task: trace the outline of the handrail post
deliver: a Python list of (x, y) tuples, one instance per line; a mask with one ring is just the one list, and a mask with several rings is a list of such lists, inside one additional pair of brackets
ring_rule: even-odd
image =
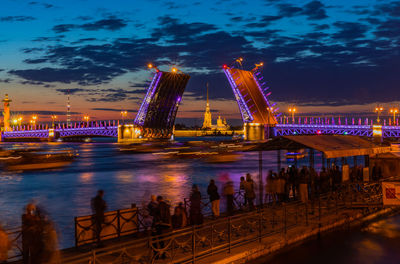
[(121, 231), (120, 218), (120, 210), (117, 210), (117, 231), (118, 239), (121, 235)]
[(319, 196), (318, 200), (319, 210), (319, 215), (318, 213), (319, 217), (318, 215), (319, 220), (318, 229), (318, 237), (320, 236), (321, 220), (321, 201)]
[(231, 253), (231, 217), (228, 217), (228, 243), (229, 247), (228, 249), (228, 253)]
[(305, 218), (306, 222), (306, 226), (308, 226), (308, 210), (307, 201), (305, 204), (305, 211), (306, 217)]
[(262, 210), (260, 210), (259, 217), (259, 241), (261, 244), (262, 232)]
[(193, 225), (192, 228), (192, 263), (195, 263), (195, 249), (196, 245), (195, 238), (195, 225)]
[(285, 204), (284, 209), (284, 236), (286, 242), (287, 227), (287, 208)]
[(213, 230), (214, 232), (214, 224), (212, 224), (211, 227), (211, 255), (213, 255), (213, 251), (214, 239)]

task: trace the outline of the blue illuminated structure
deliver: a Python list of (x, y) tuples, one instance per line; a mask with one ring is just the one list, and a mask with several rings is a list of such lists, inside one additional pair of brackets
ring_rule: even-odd
[(229, 68), (225, 66), (224, 67), (224, 72), (231, 86), (235, 96), (236, 101), (237, 101), (242, 118), (243, 122), (248, 123), (252, 122), (254, 119), (245, 101), (238, 88), (238, 87), (233, 79), (232, 75)]
[(158, 85), (162, 75), (162, 71), (157, 71), (153, 78), (151, 83), (148, 89), (145, 97), (143, 101), (135, 119), (134, 123), (138, 125), (143, 126), (145, 120), (149, 105), (154, 95), (155, 90)]

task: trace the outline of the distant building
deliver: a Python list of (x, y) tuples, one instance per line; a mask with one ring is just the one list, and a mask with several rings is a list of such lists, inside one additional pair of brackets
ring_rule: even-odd
[(220, 131), (225, 131), (229, 130), (230, 126), (227, 123), (225, 118), (222, 120), (220, 116), (218, 116), (217, 123), (218, 124), (214, 125), (212, 123), (212, 117), (210, 109), (209, 99), (208, 90), (208, 82), (207, 85), (207, 98), (206, 109), (204, 115), (204, 119), (202, 129), (210, 129)]

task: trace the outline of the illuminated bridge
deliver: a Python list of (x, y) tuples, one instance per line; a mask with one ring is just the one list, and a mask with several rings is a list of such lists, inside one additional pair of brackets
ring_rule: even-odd
[[(277, 123), (275, 113), (278, 109), (271, 105), (267, 97), (272, 93), (267, 91), (269, 88), (263, 78), (257, 66), (253, 70), (248, 71), (224, 65), (223, 70), (227, 78), (232, 89), (239, 108), (244, 125), (245, 133), (245, 138), (249, 140), (254, 140), (268, 138), (270, 135), (270, 128), (275, 126)], [(241, 58), (239, 62), (241, 63)]]
[[(396, 138), (400, 137), (400, 126), (398, 126), (398, 119), (395, 123), (387, 125), (385, 121), (379, 125), (374, 125), (372, 121), (367, 118), (365, 120), (350, 118), (323, 118), (319, 117), (315, 118), (299, 118), (296, 124), (294, 117), (289, 124), (289, 118), (284, 118), (277, 114), (278, 108), (269, 102), (268, 97), (271, 93), (260, 72), (262, 64), (257, 64), (253, 70), (248, 71), (230, 66), (224, 65), (223, 70), (232, 89), (239, 108), (244, 125), (245, 131), (245, 138), (249, 140), (260, 140), (274, 136), (295, 135), (316, 135), (320, 134), (343, 135), (349, 135), (371, 137), (375, 135), (387, 138), (393, 137)], [(241, 68), (242, 59), (240, 58), (236, 61)]]
[(119, 125), (119, 122), (84, 122), (76, 123), (70, 126), (58, 124), (54, 129), (44, 125), (36, 126), (16, 126), (12, 127), (12, 131), (5, 131), (1, 133), (1, 141), (38, 140), (52, 140), (60, 138), (75, 138), (98, 137), (117, 137), (120, 142), (128, 142), (143, 138), (151, 138), (166, 139), (171, 137), (176, 116), (181, 99), (186, 86), (191, 76), (182, 73), (175, 68), (170, 72), (159, 71), (157, 68), (151, 65), (156, 71), (133, 124), (125, 124)]
[[(250, 140), (256, 140), (268, 138), (273, 136), (294, 135), (316, 135), (320, 134), (349, 135), (370, 137), (377, 135), (387, 138), (400, 138), (400, 128), (398, 120), (391, 124), (384, 121), (379, 126), (373, 124), (372, 120), (365, 119), (313, 117), (284, 118), (277, 114), (278, 108), (267, 99), (271, 93), (262, 76), (258, 64), (253, 70), (248, 71), (230, 66), (224, 65), (223, 70), (233, 91), (234, 96), (238, 104), (245, 130), (245, 139)], [(59, 124), (54, 128), (40, 126), (40, 128), (14, 126), (12, 131), (2, 132), (2, 141), (35, 140), (51, 140), (59, 138), (90, 137), (118, 137), (119, 142), (134, 141), (141, 138), (151, 138), (166, 139), (171, 137), (177, 111), (190, 76), (173, 69), (172, 72), (163, 72), (154, 67), (156, 72), (152, 80), (133, 124), (120, 124), (116, 122), (81, 122), (68, 127)]]

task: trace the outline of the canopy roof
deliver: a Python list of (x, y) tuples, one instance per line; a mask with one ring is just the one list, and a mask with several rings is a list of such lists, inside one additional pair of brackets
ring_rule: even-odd
[(296, 150), (304, 148), (310, 148), (324, 153), (327, 158), (333, 158), (377, 154), (390, 152), (391, 150), (390, 146), (379, 145), (356, 136), (340, 135), (310, 135), (306, 136), (281, 136), (260, 144), (251, 150), (277, 150), (281, 149), (292, 150)]

